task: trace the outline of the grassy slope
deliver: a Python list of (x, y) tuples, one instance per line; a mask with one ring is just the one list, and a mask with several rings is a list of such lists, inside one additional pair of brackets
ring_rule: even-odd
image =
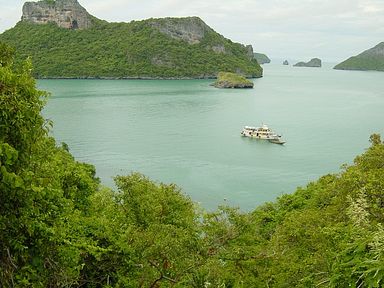
[[(149, 25), (150, 20), (127, 23), (108, 23), (104, 21), (96, 20), (93, 28), (85, 30), (70, 30), (59, 28), (55, 24), (37, 25), (24, 22), (20, 22), (13, 28), (0, 35), (0, 40), (14, 46), (17, 50), (16, 61), (20, 61), (30, 55), (34, 64), (36, 77), (72, 77), (76, 78), (99, 77), (109, 77), (124, 78), (137, 77), (180, 78), (185, 77), (194, 78), (213, 77), (220, 71), (240, 71), (250, 77), (261, 77), (262, 69), (255, 60), (249, 60), (243, 45), (231, 41), (214, 32), (208, 32), (199, 44), (191, 45), (184, 41), (170, 38)], [(217, 53), (209, 48), (216, 45), (224, 46), (227, 53)]]

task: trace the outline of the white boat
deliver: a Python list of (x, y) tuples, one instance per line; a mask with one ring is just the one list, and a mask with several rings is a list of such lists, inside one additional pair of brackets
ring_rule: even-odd
[(241, 132), (241, 136), (259, 139), (266, 140), (270, 141), (272, 143), (279, 144), (283, 144), (286, 142), (281, 139), (281, 135), (279, 135), (272, 131), (267, 125), (263, 124), (263, 125), (259, 127), (245, 126)]

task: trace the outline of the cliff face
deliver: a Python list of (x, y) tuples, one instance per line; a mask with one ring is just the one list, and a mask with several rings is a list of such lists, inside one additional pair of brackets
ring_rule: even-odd
[(92, 26), (91, 15), (75, 0), (45, 0), (37, 2), (26, 2), (23, 7), (22, 12), (22, 21), (26, 21), (38, 24), (45, 24), (51, 22), (56, 23), (59, 27), (63, 28), (72, 29), (86, 29)]
[(167, 35), (171, 37), (171, 38), (184, 40), (190, 44), (199, 44), (208, 32), (215, 32), (198, 17), (186, 17), (184, 18), (170, 18), (154, 19), (149, 22), (151, 26), (157, 29), (162, 33)]
[[(206, 36), (216, 34), (218, 34), (202, 20), (198, 17), (195, 16), (193, 17), (173, 18), (169, 17), (165, 18), (151, 19), (149, 20), (149, 24), (160, 32), (172, 38), (182, 40), (192, 45), (199, 44), (203, 41)], [(231, 52), (228, 51), (223, 43), (216, 43), (206, 48), (213, 50), (216, 53), (223, 54), (227, 54)], [(244, 48), (250, 60), (254, 58), (252, 45), (245, 45)]]
[(384, 71), (384, 41), (374, 47), (363, 52), (356, 56), (351, 57), (335, 66), (334, 69), (345, 70), (360, 70), (364, 71), (367, 70)]
[(252, 45), (246, 45), (245, 48), (247, 52), (247, 55), (249, 59), (255, 59), (254, 56), (253, 48)]

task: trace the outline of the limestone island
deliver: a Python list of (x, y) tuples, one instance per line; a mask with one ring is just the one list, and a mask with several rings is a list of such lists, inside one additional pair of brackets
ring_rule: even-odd
[(217, 88), (253, 88), (254, 85), (253, 82), (238, 74), (229, 72), (219, 72), (217, 78), (217, 79), (212, 85)]
[(29, 56), (34, 64), (33, 76), (42, 79), (46, 78), (107, 79), (207, 79), (215, 78), (220, 71), (237, 71), (241, 74), (251, 78), (262, 77), (263, 70), (254, 57), (252, 46), (233, 42), (215, 31), (198, 17), (166, 18), (154, 18), (126, 23), (111, 23), (97, 18), (86, 11), (77, 0), (44, 0), (36, 2), (25, 2), (23, 7), (21, 20), (12, 28), (0, 34), (0, 41), (5, 43), (15, 48), (17, 52), (15, 62), (19, 63)]
[(289, 64), (288, 60), (284, 60), (283, 63), (283, 65), (289, 65)]
[(299, 62), (293, 65), (293, 66), (298, 67), (321, 67), (322, 65), (321, 60), (318, 58), (313, 58), (308, 62)]
[(269, 57), (265, 54), (261, 53), (252, 53), (254, 54), (254, 58), (256, 59), (259, 64), (263, 64), (270, 63), (271, 61)]
[(335, 66), (334, 69), (343, 70), (354, 70), (367, 71), (371, 70), (376, 71), (384, 71), (384, 41), (375, 46), (365, 51), (356, 56), (351, 57)]

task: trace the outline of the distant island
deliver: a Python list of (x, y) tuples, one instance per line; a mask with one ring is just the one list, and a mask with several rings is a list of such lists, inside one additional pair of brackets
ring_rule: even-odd
[(219, 88), (253, 88), (254, 85), (253, 82), (238, 74), (229, 72), (220, 72), (218, 75), (217, 79), (213, 84), (214, 87)]
[(320, 67), (322, 66), (321, 59), (317, 58), (312, 58), (310, 61), (306, 62), (299, 62), (293, 65), (293, 66), (298, 67)]
[(270, 58), (266, 55), (261, 53), (253, 53), (254, 55), (254, 57), (260, 65), (261, 64), (270, 63), (271, 62)]
[(343, 70), (359, 70), (366, 71), (370, 70), (379, 71), (384, 71), (384, 41), (374, 47), (363, 52), (356, 56), (351, 57), (335, 66), (334, 69)]
[(38, 78), (60, 78), (153, 79), (179, 79), (202, 78), (216, 78), (219, 71), (227, 71), (236, 72), (251, 78), (262, 77), (262, 69), (253, 55), (253, 46), (235, 43), (219, 34), (197, 17), (149, 19), (141, 21), (133, 21), (129, 23), (109, 23), (91, 15), (75, 0), (45, 0), (37, 2), (26, 2), (23, 7), (22, 19), (14, 27), (0, 34), (0, 40), (16, 48), (17, 53), (15, 61), (19, 63), (30, 56), (35, 67), (34, 76)]
[(284, 60), (283, 63), (283, 65), (289, 65), (289, 64), (288, 60)]

